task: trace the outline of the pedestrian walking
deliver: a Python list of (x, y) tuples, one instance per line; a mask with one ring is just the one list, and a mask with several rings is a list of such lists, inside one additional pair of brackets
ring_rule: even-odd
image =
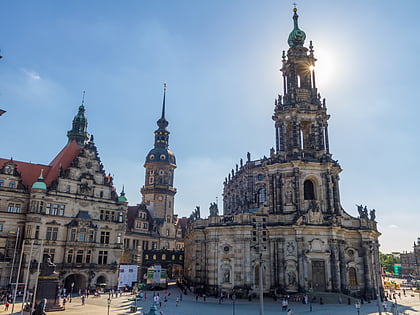
[(384, 301), (383, 304), (384, 312), (387, 312), (387, 308), (388, 306), (387, 301)]
[(288, 315), (292, 315), (293, 313), (292, 309), (288, 309), (287, 313)]
[(282, 311), (286, 312), (285, 311), (287, 310), (288, 302), (286, 298), (283, 298), (282, 303)]
[(85, 295), (82, 295), (81, 297), (82, 305), (85, 305)]
[(63, 308), (65, 311), (65, 307), (67, 300), (65, 297), (63, 300)]
[(8, 311), (10, 303), (8, 302), (10, 301), (6, 301), (5, 307), (5, 311)]
[(205, 304), (206, 301), (206, 294), (203, 294), (203, 300)]
[(176, 307), (178, 307), (180, 299), (179, 295), (176, 299)]

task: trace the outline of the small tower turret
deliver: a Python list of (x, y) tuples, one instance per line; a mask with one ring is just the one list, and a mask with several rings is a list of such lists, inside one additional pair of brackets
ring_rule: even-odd
[(76, 141), (79, 146), (83, 146), (89, 138), (89, 136), (87, 132), (87, 120), (85, 116), (84, 97), (84, 93), (86, 92), (83, 92), (83, 96), (81, 105), (79, 107), (77, 115), (74, 117), (72, 125), (72, 129), (67, 132), (68, 142), (69, 145), (74, 139)]

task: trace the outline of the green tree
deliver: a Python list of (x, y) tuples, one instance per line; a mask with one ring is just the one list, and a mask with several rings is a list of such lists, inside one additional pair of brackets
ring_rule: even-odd
[(388, 254), (380, 253), (380, 259), (381, 265), (384, 269), (385, 271), (390, 273), (394, 273), (394, 264), (400, 264), (400, 257), (397, 255), (392, 254)]

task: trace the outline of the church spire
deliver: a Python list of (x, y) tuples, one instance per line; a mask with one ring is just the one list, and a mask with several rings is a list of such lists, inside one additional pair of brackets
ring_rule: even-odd
[(79, 146), (83, 146), (89, 138), (89, 136), (87, 132), (87, 120), (85, 116), (84, 98), (85, 92), (84, 90), (83, 93), (82, 102), (79, 107), (77, 115), (74, 117), (72, 125), (72, 129), (67, 132), (68, 142), (69, 145), (74, 139), (76, 141)]
[(290, 47), (303, 46), (306, 36), (305, 32), (299, 29), (298, 24), (298, 18), (297, 9), (295, 6), (293, 10), (294, 14), (293, 16), (294, 24), (294, 28), (290, 34), (288, 39), (288, 43)]
[(157, 122), (158, 127), (159, 127), (155, 132), (155, 148), (158, 147), (168, 148), (169, 142), (169, 135), (170, 133), (166, 128), (169, 124), (165, 117), (166, 95), (166, 83), (164, 83), (164, 90), (162, 108), (162, 113), (161, 117)]
[(167, 125), (168, 127), (168, 122), (165, 117), (165, 111), (166, 89), (166, 83), (164, 83), (164, 93), (163, 97), (162, 112), (161, 118), (157, 121), (157, 125), (158, 125), (160, 129), (166, 129)]

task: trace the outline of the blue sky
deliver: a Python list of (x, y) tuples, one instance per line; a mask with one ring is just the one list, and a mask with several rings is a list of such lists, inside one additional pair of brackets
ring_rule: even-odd
[[(282, 92), (280, 68), (282, 51), (288, 49), (287, 38), (292, 28), (292, 1), (181, 1), (2, 1), (0, 13), (0, 50), (4, 58), (0, 60), (0, 108), (8, 111), (0, 118), (1, 134), (0, 157), (48, 164), (67, 142), (66, 133), (81, 101), (82, 91), (86, 91), (85, 101), (89, 132), (93, 134), (105, 169), (113, 175), (118, 192), (124, 184), (131, 205), (141, 202), (139, 190), (144, 182), (144, 160), (154, 141), (153, 133), (161, 111), (163, 82), (167, 83), (167, 117), (171, 134), (170, 147), (177, 157), (175, 210), (182, 216), (188, 216), (197, 204), (207, 216), (209, 204), (218, 198), (220, 207), (223, 179), (248, 150), (254, 159), (267, 155), (274, 144), (273, 109), (275, 96)], [(313, 1), (298, 1), (299, 24), (315, 46), (317, 84), (331, 114), (329, 123), (330, 149), (343, 168), (340, 181), (342, 204), (347, 213), (357, 216), (356, 203), (376, 209), (381, 235), (381, 250), (385, 252), (411, 250), (413, 242), (419, 237), (420, 207), (418, 156), (419, 110), (417, 93), (420, 81), (418, 76), (420, 41), (419, 1)]]

